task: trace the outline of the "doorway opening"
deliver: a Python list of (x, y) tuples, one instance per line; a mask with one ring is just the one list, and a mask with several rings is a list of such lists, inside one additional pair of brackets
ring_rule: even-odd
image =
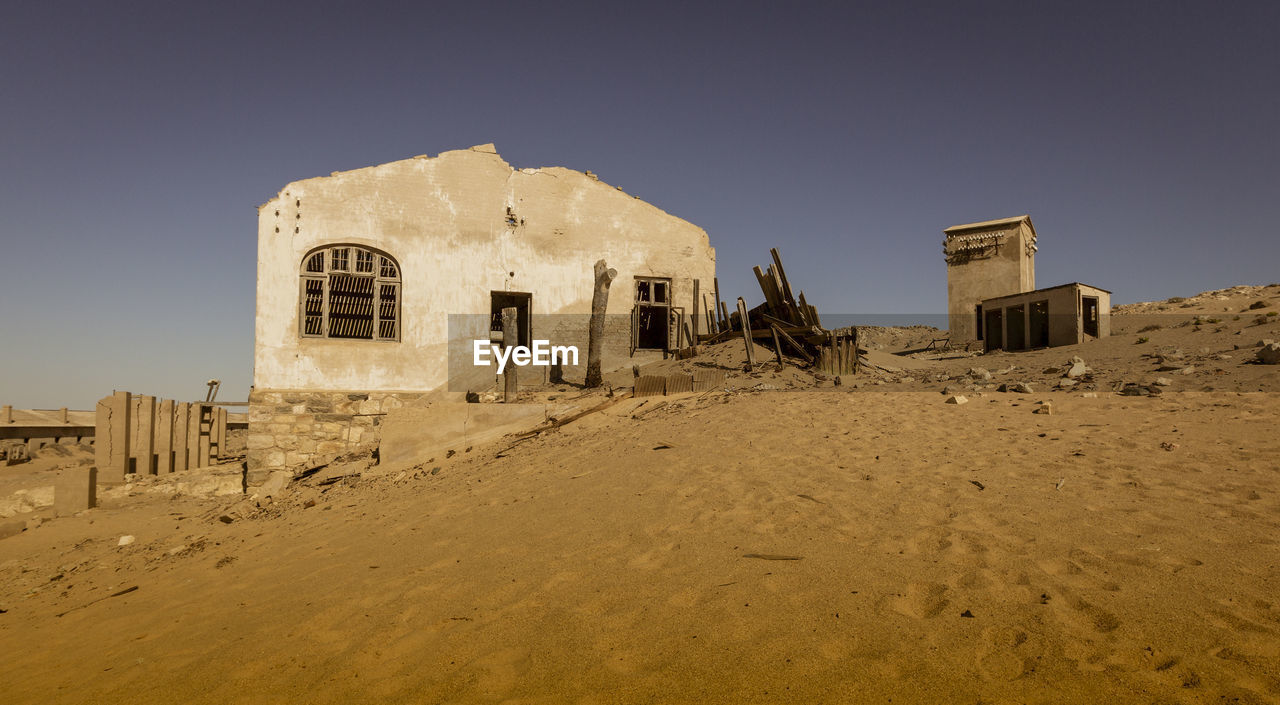
[(985, 349), (988, 351), (1003, 349), (1003, 309), (985, 310), (985, 330), (986, 334), (985, 343)]
[(531, 347), (532, 336), (530, 311), (532, 294), (521, 292), (503, 292), (491, 291), (491, 300), (490, 340), (501, 347), (503, 337), (502, 312), (504, 308), (513, 307), (517, 309), (518, 345), (527, 347)]
[(1048, 300), (1031, 302), (1029, 313), (1030, 348), (1049, 347), (1049, 323)]
[(980, 304), (976, 306), (976, 340), (981, 341), (984, 339), (983, 333), (984, 321), (982, 306)]
[(1097, 297), (1088, 297), (1082, 297), (1082, 310), (1083, 330), (1086, 336), (1097, 337), (1099, 328), (1098, 313), (1099, 306)]
[(634, 349), (669, 350), (671, 296), (671, 280), (667, 278), (643, 278), (637, 277), (635, 281), (636, 292), (633, 313), (633, 345)]
[(1026, 319), (1025, 306), (1018, 305), (1007, 308), (1006, 325), (1006, 344), (1005, 349), (1010, 351), (1026, 350), (1025, 336), (1026, 332)]

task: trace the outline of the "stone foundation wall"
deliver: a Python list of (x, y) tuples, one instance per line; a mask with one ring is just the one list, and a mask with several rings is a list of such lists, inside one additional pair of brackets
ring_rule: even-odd
[(295, 472), (304, 469), (313, 458), (341, 453), (358, 445), (377, 440), (381, 423), (387, 412), (424, 396), (424, 392), (359, 392), (262, 390), (251, 393), (249, 401), (249, 426), (246, 444), (250, 485), (263, 480), (274, 470)]

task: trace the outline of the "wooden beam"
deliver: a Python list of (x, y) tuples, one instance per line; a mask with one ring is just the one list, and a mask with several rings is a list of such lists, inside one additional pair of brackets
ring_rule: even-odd
[(755, 366), (754, 348), (746, 305), (744, 299), (740, 297), (737, 300), (737, 308), (742, 324), (743, 334), (746, 350), (748, 363), (753, 370)]
[(784, 340), (796, 350), (798, 354), (810, 364), (814, 363), (814, 358), (793, 338), (775, 324), (770, 327)]

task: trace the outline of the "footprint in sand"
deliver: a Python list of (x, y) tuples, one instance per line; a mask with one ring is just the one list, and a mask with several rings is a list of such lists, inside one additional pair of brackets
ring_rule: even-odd
[(988, 628), (983, 631), (981, 641), (977, 651), (977, 669), (986, 679), (1010, 681), (1014, 680), (1026, 674), (1032, 669), (1039, 654), (1038, 649), (1028, 642), (1028, 633), (1019, 628)]
[(889, 600), (889, 607), (900, 614), (919, 619), (931, 618), (937, 616), (950, 603), (946, 598), (947, 586), (939, 583), (914, 583), (909, 585), (905, 594), (896, 596)]

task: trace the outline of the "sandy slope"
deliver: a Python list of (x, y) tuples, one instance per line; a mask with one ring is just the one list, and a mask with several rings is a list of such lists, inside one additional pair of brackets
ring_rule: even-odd
[[(0, 543), (0, 700), (6, 703), (410, 703), (886, 702), (903, 703), (1272, 703), (1280, 701), (1280, 403), (1276, 369), (1247, 362), (1253, 337), (1280, 337), (1253, 313), (1211, 324), (1167, 323), (1144, 333), (1137, 314), (1118, 315), (1116, 337), (1066, 349), (919, 361), (838, 387), (794, 368), (731, 373), (727, 391), (663, 400), (630, 400), (529, 441), (477, 447), (402, 476), (300, 485), (283, 502), (264, 507), (142, 495), (108, 500), (100, 510), (52, 521)], [(1195, 368), (1154, 397), (1121, 397), (1110, 388), (1167, 374), (1148, 353), (1178, 349)], [(741, 342), (716, 346), (695, 360), (659, 362), (654, 368), (741, 367)], [(1095, 372), (1073, 391), (1047, 391), (1064, 359), (1079, 354)], [(1037, 394), (1001, 394), (963, 374), (976, 365), (998, 372), (988, 384), (1029, 379)], [(966, 384), (969, 404), (948, 405), (939, 388)], [(1053, 400), (1055, 415), (1032, 414), (1041, 400)]]
[[(439, 473), (311, 491), (316, 507), (292, 506), (227, 525), (181, 501), (96, 512), (0, 542), (4, 573), (0, 684), (8, 702), (1016, 702), (1271, 702), (1280, 698), (1280, 542), (1277, 401), (1273, 395), (1173, 394), (1154, 399), (1058, 397), (1055, 416), (1031, 414), (1033, 397), (995, 394), (956, 408), (936, 394), (833, 392), (710, 394), (632, 420), (629, 402), (494, 458), (495, 446), (436, 463)], [(54, 616), (135, 584), (138, 590)], [(139, 536), (133, 547), (114, 547), (125, 531)], [(801, 560), (765, 560), (748, 554), (795, 556)]]

